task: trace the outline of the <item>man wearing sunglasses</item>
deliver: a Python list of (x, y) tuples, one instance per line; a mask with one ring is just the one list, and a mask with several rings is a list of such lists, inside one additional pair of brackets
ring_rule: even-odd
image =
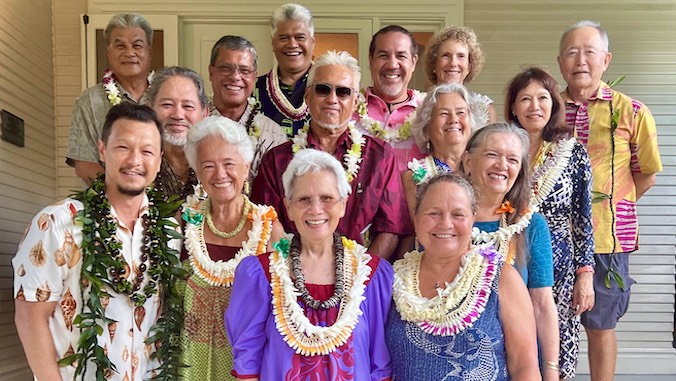
[[(369, 239), (364, 237), (367, 231), (370, 240), (369, 253), (389, 259), (396, 248), (400, 235), (407, 235), (412, 231), (399, 174), (395, 169), (395, 161), (393, 149), (381, 140), (364, 135), (350, 121), (358, 103), (358, 88), (361, 75), (357, 61), (346, 52), (329, 51), (318, 59), (310, 70), (305, 98), (310, 114), (310, 124), (295, 135), (292, 140), (272, 149), (264, 156), (257, 176), (252, 188), (252, 201), (274, 206), (286, 231), (295, 233), (295, 225), (289, 218), (283, 203), (284, 193), (282, 174), (297, 151), (304, 148), (312, 148), (330, 153), (343, 163), (352, 190), (347, 200), (345, 214), (339, 223), (336, 232), (362, 244)], [(324, 209), (320, 207), (313, 211), (313, 220), (303, 222), (320, 229), (322, 224), (328, 224), (328, 217)]]
[(390, 144), (394, 149), (396, 158), (397, 172), (401, 173), (407, 169), (407, 163), (414, 158), (418, 159), (423, 156), (410, 134), (410, 128), (416, 109), (422, 102), (425, 94), (408, 88), (413, 73), (418, 59), (418, 48), (413, 36), (408, 30), (398, 25), (390, 25), (381, 29), (373, 36), (369, 48), (369, 64), (373, 82), (373, 86), (367, 88), (357, 112), (354, 116), (357, 126), (363, 133), (380, 138)]

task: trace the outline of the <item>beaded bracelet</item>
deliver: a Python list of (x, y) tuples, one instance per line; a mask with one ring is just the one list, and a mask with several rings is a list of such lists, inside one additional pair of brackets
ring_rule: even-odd
[(542, 364), (542, 366), (543, 370), (550, 369), (558, 372), (560, 371), (560, 367), (558, 363), (553, 361), (544, 361), (543, 359)]
[(589, 265), (586, 265), (575, 270), (576, 275), (580, 275), (579, 274), (588, 272), (593, 274), (595, 272), (593, 267)]

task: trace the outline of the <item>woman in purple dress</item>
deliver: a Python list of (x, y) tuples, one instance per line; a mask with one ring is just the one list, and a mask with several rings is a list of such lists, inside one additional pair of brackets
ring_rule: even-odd
[(391, 376), (391, 360), (385, 343), (384, 326), (391, 303), (393, 271), (389, 263), (367, 253), (364, 247), (335, 233), (338, 222), (344, 216), (346, 200), (351, 189), (342, 165), (328, 153), (307, 149), (298, 151), (283, 175), (285, 194), (284, 204), (299, 233), (276, 242), (272, 253), (244, 259), (237, 268), (230, 304), (226, 314), (226, 328), (231, 342), (234, 360), (232, 375), (243, 380), (389, 380)]

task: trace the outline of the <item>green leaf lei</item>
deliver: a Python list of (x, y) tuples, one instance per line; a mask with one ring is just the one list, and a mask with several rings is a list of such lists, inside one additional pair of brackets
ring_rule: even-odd
[[(92, 182), (91, 187), (72, 196), (84, 204), (84, 208), (75, 215), (75, 223), (82, 226), (83, 238), (81, 248), (83, 259), (81, 275), (83, 307), (73, 322), (81, 332), (76, 353), (60, 360), (59, 366), (77, 365), (76, 375), (85, 375), (90, 360), (96, 367), (96, 381), (105, 381), (105, 375), (117, 369), (98, 343), (97, 337), (103, 334), (103, 325), (115, 321), (106, 317), (101, 301), (105, 297), (116, 297), (109, 293), (108, 288), (127, 296), (135, 306), (142, 306), (148, 297), (162, 291), (162, 303), (161, 316), (151, 328), (146, 343), (158, 348), (150, 357), (161, 361), (152, 380), (176, 380), (181, 367), (186, 366), (179, 361), (180, 350), (179, 339), (183, 321), (182, 299), (176, 286), (177, 279), (185, 279), (187, 273), (180, 265), (178, 252), (167, 245), (170, 239), (183, 237), (174, 228), (178, 225), (171, 218), (181, 202), (176, 195), (165, 201), (162, 195), (152, 187), (146, 190), (148, 198), (148, 213), (142, 217), (145, 235), (143, 252), (151, 265), (146, 267), (149, 280), (141, 293), (140, 282), (133, 284), (125, 279), (125, 262), (120, 252), (122, 246), (115, 234), (118, 226), (111, 213), (110, 204), (105, 194), (104, 176), (101, 176)], [(90, 288), (89, 297), (84, 297), (87, 284)]]

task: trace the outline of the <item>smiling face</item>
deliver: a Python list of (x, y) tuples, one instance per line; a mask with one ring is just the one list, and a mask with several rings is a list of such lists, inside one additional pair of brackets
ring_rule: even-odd
[(422, 198), (414, 219), (415, 232), (419, 241), (425, 248), (426, 255), (430, 254), (441, 253), (445, 254), (450, 253), (461, 255), (467, 251), (471, 238), (471, 231), (474, 220), (471, 204), (471, 200), (465, 188), (454, 183), (442, 181), (431, 186)]
[(561, 73), (568, 86), (573, 92), (577, 92), (586, 90), (591, 91), (596, 91), (600, 85), (601, 77), (608, 67), (612, 57), (605, 49), (603, 40), (598, 30), (592, 27), (582, 27), (570, 31), (566, 37), (561, 43), (558, 61)]
[(370, 69), (374, 84), (374, 92), (380, 97), (387, 102), (396, 102), (404, 100), (407, 96), (408, 85), (414, 72), (418, 57), (412, 53), (411, 39), (403, 33), (399, 32), (390, 32), (376, 36), (374, 53), (369, 58)]
[(437, 101), (432, 113), (432, 117), (429, 127), (429, 137), (433, 148), (450, 145), (459, 146), (464, 148), (471, 134), (471, 128), (469, 112), (469, 107), (461, 95), (457, 93), (446, 93), (437, 95)]
[(152, 58), (150, 44), (149, 46), (145, 32), (140, 27), (133, 27), (129, 28), (114, 28), (111, 33), (110, 37), (110, 41), (107, 47), (107, 56), (111, 69), (118, 79), (131, 78), (139, 76), (145, 76), (149, 73)]
[(452, 83), (463, 84), (469, 73), (469, 49), (467, 45), (460, 41), (452, 39), (448, 39), (439, 46), (438, 57), (435, 63), (435, 71), (437, 79), (437, 84), (446, 83)]
[(232, 108), (236, 108), (245, 104), (247, 100), (253, 93), (257, 75), (252, 54), (248, 51), (244, 50), (229, 50), (221, 48), (218, 52), (214, 65), (209, 65), (209, 78), (211, 82), (214, 94), (214, 103)]
[(470, 152), (465, 154), (463, 161), (465, 172), (470, 174), (473, 185), (479, 194), (502, 195), (506, 195), (513, 186), (519, 174), (522, 163), (523, 147), (521, 141), (516, 135), (509, 133), (492, 133), (486, 137), (482, 145), (476, 147)]
[(314, 51), (314, 47), (315, 41), (308, 28), (303, 22), (294, 20), (287, 20), (289, 21), (280, 22), (272, 38), (272, 48), (281, 71), (291, 73), (304, 73), (309, 69)]
[[(329, 129), (339, 133), (341, 129), (347, 128), (347, 124), (350, 120), (357, 104), (357, 92), (355, 89), (354, 77), (352, 71), (347, 67), (340, 65), (327, 65), (316, 68), (313, 84), (306, 89), (305, 96), (311, 117), (311, 127)], [(334, 89), (326, 96), (319, 95), (313, 86), (319, 84), (328, 84)], [(335, 89), (338, 87), (346, 87), (354, 89), (349, 97), (343, 98), (338, 97)]]
[(188, 131), (193, 125), (201, 120), (205, 117), (208, 110), (202, 107), (198, 94), (198, 90), (194, 83), (191, 79), (180, 76), (174, 76), (164, 81), (158, 91), (152, 106), (163, 126), (163, 137), (164, 141), (170, 144), (178, 146), (184, 146), (187, 140)]
[(197, 168), (194, 168), (197, 176), (213, 204), (221, 204), (229, 202), (237, 197), (241, 196), (244, 183), (247, 178), (249, 170), (249, 164), (245, 163), (240, 154), (238, 147), (227, 142), (222, 138), (215, 136), (209, 136), (199, 141), (196, 147), (196, 164)]
[(285, 198), (284, 202), (290, 220), (294, 222), (296, 228), (302, 240), (310, 242), (324, 242), (332, 239), (333, 233), (336, 229), (340, 220), (345, 215), (346, 199), (340, 199), (336, 176), (328, 170), (321, 170), (316, 172), (309, 172), (303, 175), (296, 177), (292, 185), (291, 200)]
[(111, 132), (105, 145), (99, 140), (99, 154), (105, 168), (106, 193), (113, 194), (135, 196), (142, 194), (147, 186), (154, 181), (160, 167), (162, 153), (160, 133), (157, 126), (152, 122), (143, 122), (126, 119), (118, 119), (112, 125)]
[(539, 82), (535, 81), (531, 81), (528, 85), (517, 93), (514, 104), (512, 106), (512, 111), (517, 118), (520, 124), (531, 136), (536, 135), (541, 135), (551, 116), (552, 108), (552, 97), (550, 92)]

